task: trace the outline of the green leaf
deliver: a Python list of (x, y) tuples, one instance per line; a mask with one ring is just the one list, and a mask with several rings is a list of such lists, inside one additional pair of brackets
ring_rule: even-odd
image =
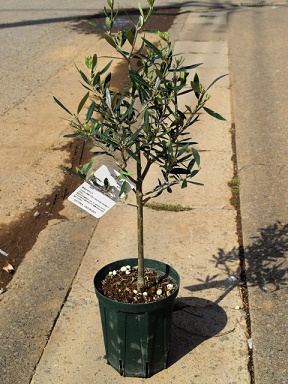
[(116, 44), (114, 40), (110, 35), (106, 34), (105, 35), (104, 37), (107, 42), (114, 48), (116, 48)]
[[(146, 87), (147, 88), (149, 88), (150, 87), (148, 83), (144, 80), (142, 76), (138, 75), (135, 71), (131, 70), (129, 71), (129, 75), (131, 79), (135, 85), (136, 86), (138, 82), (139, 83)], [(135, 88), (139, 89), (138, 88), (138, 87)]]
[[(191, 81), (191, 87), (192, 87), (194, 91), (195, 93), (196, 98), (199, 99), (200, 95), (200, 83), (199, 78), (197, 73), (195, 73), (194, 78), (193, 84)], [(194, 86), (198, 88), (196, 89), (193, 88)]]
[(187, 185), (187, 181), (185, 178), (182, 183), (181, 189), (182, 187), (182, 189), (187, 187), (188, 183)]
[(190, 82), (191, 88), (192, 88), (194, 92), (198, 92), (199, 94), (200, 90), (199, 81), (198, 83), (193, 81)]
[(149, 41), (147, 39), (143, 38), (142, 39), (147, 47), (151, 49), (154, 53), (161, 58), (162, 58), (162, 52), (154, 45)]
[(85, 179), (85, 176), (82, 175), (77, 172), (73, 171), (71, 168), (65, 167), (64, 168), (66, 171), (74, 176), (81, 177), (83, 179)]
[(187, 168), (191, 173), (191, 171), (193, 168), (195, 164), (195, 159), (193, 158), (189, 163)]
[(106, 6), (104, 6), (103, 11), (106, 16), (107, 18), (108, 16), (108, 12)]
[(132, 173), (122, 170), (119, 175), (118, 178), (120, 180), (121, 180), (123, 176), (131, 176), (132, 178), (133, 174)]
[(138, 24), (140, 28), (142, 28), (144, 24), (144, 17), (143, 19), (142, 15), (139, 16), (139, 20)]
[(100, 77), (99, 73), (96, 73), (96, 74), (93, 79), (92, 84), (94, 88), (94, 89), (98, 89), (100, 86)]
[(74, 115), (60, 102), (57, 98), (53, 96), (54, 101), (64, 110), (69, 114), (72, 116)]
[(158, 30), (150, 29), (149, 29), (145, 31), (147, 31), (147, 32), (156, 34), (163, 40), (168, 43), (169, 43), (169, 38), (170, 36), (168, 32), (162, 32)]
[(94, 161), (93, 159), (88, 163), (86, 164), (81, 167), (81, 172), (86, 175), (88, 174), (92, 166), (93, 166)]
[(84, 62), (85, 66), (89, 69), (91, 69), (91, 56), (87, 57), (85, 57)]
[(138, 86), (139, 98), (142, 105), (145, 104), (145, 101), (148, 100), (150, 95), (148, 91), (147, 91), (143, 88), (140, 87), (138, 83), (137, 87)]
[(77, 133), (74, 133), (70, 134), (66, 134), (62, 137), (69, 138), (74, 138), (78, 137), (79, 134)]
[(160, 38), (166, 42), (169, 42), (169, 34), (170, 33), (166, 32), (157, 31), (156, 33), (158, 34)]
[(94, 72), (97, 66), (98, 61), (97, 54), (94, 54), (92, 59), (91, 68), (91, 73), (95, 73)]
[(185, 152), (186, 152), (189, 146), (188, 142), (187, 144), (183, 146), (181, 150), (179, 151), (178, 156), (179, 157)]
[(138, 3), (138, 8), (141, 15), (144, 20), (144, 15), (142, 7), (140, 3)]
[(136, 153), (133, 152), (130, 148), (126, 148), (126, 150), (129, 155), (130, 156), (138, 163), (140, 163), (140, 159), (139, 158), (136, 154)]
[(130, 44), (132, 45), (134, 41), (136, 30), (136, 28), (134, 27), (132, 28), (130, 29), (132, 30), (128, 30), (126, 36)]
[(144, 112), (144, 117), (143, 115), (144, 123), (145, 127), (149, 128), (148, 127), (150, 126), (149, 121), (149, 113), (148, 109), (145, 109)]
[(105, 24), (108, 30), (110, 30), (111, 29), (113, 24), (111, 19), (109, 18), (111, 17), (106, 17), (105, 20)]
[(204, 186), (204, 184), (202, 183), (191, 181), (187, 180), (188, 183), (200, 186)]
[(122, 194), (126, 194), (126, 188), (127, 184), (126, 180), (122, 183), (121, 188), (119, 193), (119, 197), (121, 198)]
[(181, 174), (190, 174), (189, 170), (187, 169), (176, 167), (172, 169), (170, 173), (173, 174), (178, 174), (176, 175)]
[(200, 157), (199, 153), (196, 149), (192, 147), (192, 151), (195, 161), (199, 168), (200, 164)]
[(163, 72), (157, 68), (155, 70), (156, 75), (161, 79), (163, 78)]
[(187, 160), (191, 158), (192, 154), (190, 154), (192, 153), (188, 154), (182, 158), (178, 159), (178, 163), (184, 164), (184, 162), (185, 164)]
[(179, 91), (178, 96), (183, 95), (189, 93), (190, 93), (194, 90), (189, 89), (182, 92), (180, 92)]
[(127, 39), (127, 29), (123, 29), (121, 32), (121, 41), (120, 43), (121, 49), (125, 43)]
[(81, 70), (75, 65), (77, 70), (80, 74), (82, 78), (86, 84), (90, 85), (90, 81), (86, 75), (84, 74), (82, 70)]
[(198, 63), (200, 64), (189, 65), (191, 66), (186, 66), (178, 68), (173, 69), (173, 68), (168, 70), (170, 71), (168, 72), (184, 72), (197, 67), (201, 66), (204, 63)]
[(89, 96), (89, 92), (87, 92), (84, 96), (80, 102), (78, 106), (77, 113), (78, 114), (80, 113), (87, 100)]
[(131, 137), (131, 141), (133, 141), (134, 142), (137, 137), (138, 137), (142, 130), (142, 127), (141, 127), (137, 130), (136, 131)]
[(101, 75), (105, 73), (110, 67), (113, 61), (111, 60), (99, 73), (99, 75)]
[(225, 74), (223, 75), (222, 75), (217, 78), (210, 84), (206, 90), (207, 92), (209, 89), (210, 88), (219, 80), (224, 77), (228, 75), (229, 74)]
[(112, 77), (111, 73), (108, 73), (108, 74), (105, 79), (104, 82), (104, 88), (106, 88), (110, 82)]
[(95, 103), (96, 102), (92, 101), (88, 109), (86, 116), (86, 121), (88, 122), (90, 121), (94, 111), (95, 107)]
[(108, 88), (106, 88), (106, 93), (105, 91), (106, 95), (106, 102), (110, 109), (112, 109), (111, 100), (111, 96), (110, 92)]
[(224, 121), (226, 121), (226, 119), (219, 114), (210, 109), (206, 107), (203, 107), (203, 108), (208, 114), (217, 119)]
[(199, 173), (199, 169), (197, 170), (193, 170), (190, 175), (191, 179), (192, 178)]
[(100, 28), (99, 24), (97, 23), (91, 22), (87, 23), (94, 27), (99, 28)]

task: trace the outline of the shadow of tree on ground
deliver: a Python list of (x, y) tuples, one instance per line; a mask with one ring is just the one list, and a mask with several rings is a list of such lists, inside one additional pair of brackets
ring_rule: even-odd
[[(183, 298), (176, 300), (173, 319), (171, 351), (169, 357), (169, 365), (173, 364), (206, 340), (216, 335), (222, 337), (221, 331), (227, 323), (227, 315), (218, 303), (236, 287), (257, 286), (262, 291), (276, 291), (287, 286), (287, 267), (288, 241), (288, 225), (278, 222), (258, 230), (258, 235), (251, 238), (252, 242), (245, 247), (235, 247), (226, 253), (223, 249), (219, 249), (217, 255), (212, 255), (215, 267), (221, 269), (221, 277), (225, 273), (226, 277), (219, 279), (220, 273), (207, 277), (203, 280), (198, 279), (199, 283), (184, 288), (192, 292), (215, 288), (221, 292), (218, 298), (215, 302), (195, 297)], [(234, 265), (239, 265), (236, 271)]]
[(252, 243), (244, 248), (234, 248), (230, 251), (225, 253), (223, 249), (219, 249), (218, 254), (213, 256), (217, 267), (225, 270), (229, 277), (232, 273), (230, 265), (236, 261), (239, 256), (243, 258), (242, 265), (246, 273), (246, 281), (248, 286), (257, 286), (262, 290), (267, 290), (267, 285), (271, 285), (273, 290), (279, 290), (281, 286), (287, 286), (287, 271), (288, 237), (288, 224), (284, 225), (279, 222), (273, 224), (258, 230), (259, 235), (252, 237)]

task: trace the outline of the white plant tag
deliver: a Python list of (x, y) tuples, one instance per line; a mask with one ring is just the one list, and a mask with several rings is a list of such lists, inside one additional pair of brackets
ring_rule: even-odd
[[(129, 179), (122, 177), (120, 181), (119, 177), (120, 173), (113, 169), (103, 164), (89, 179), (88, 182), (85, 182), (76, 189), (67, 199), (84, 210), (99, 219), (103, 215), (117, 203), (121, 197), (122, 197), (136, 187)], [(124, 182), (126, 182), (125, 192), (120, 197), (121, 188)]]

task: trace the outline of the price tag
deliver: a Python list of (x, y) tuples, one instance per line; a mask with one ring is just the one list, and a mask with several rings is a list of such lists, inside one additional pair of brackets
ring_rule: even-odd
[[(120, 173), (113, 169), (103, 164), (89, 179), (88, 182), (85, 182), (76, 189), (67, 199), (98, 219), (102, 216), (118, 202), (120, 198), (124, 196), (134, 188), (135, 186), (130, 180), (124, 177), (119, 178)], [(120, 196), (121, 189), (125, 181), (125, 192)]]

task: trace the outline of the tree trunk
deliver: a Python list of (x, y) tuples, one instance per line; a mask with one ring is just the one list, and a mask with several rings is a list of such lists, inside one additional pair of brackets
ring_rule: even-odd
[(137, 290), (140, 291), (142, 290), (145, 284), (144, 277), (144, 240), (143, 217), (143, 196), (142, 185), (141, 168), (141, 164), (137, 163), (137, 180), (138, 182), (136, 186), (137, 213), (137, 218), (138, 240), (138, 271)]

